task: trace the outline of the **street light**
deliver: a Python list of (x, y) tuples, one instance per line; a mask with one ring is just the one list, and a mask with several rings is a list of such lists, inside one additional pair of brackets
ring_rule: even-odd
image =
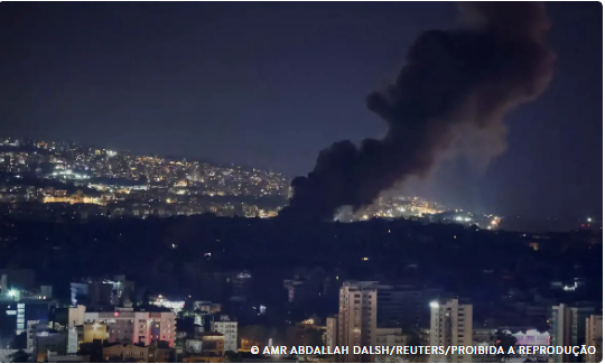
[(11, 297), (15, 297), (17, 295), (17, 291), (13, 289), (11, 289), (10, 291), (9, 289), (8, 296)]

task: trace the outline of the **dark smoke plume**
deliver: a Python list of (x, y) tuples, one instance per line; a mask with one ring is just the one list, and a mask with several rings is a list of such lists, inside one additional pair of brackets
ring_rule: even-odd
[(469, 2), (459, 4), (462, 26), (454, 30), (433, 30), (422, 33), (408, 51), (405, 64), (395, 82), (384, 91), (371, 93), (367, 98), (367, 107), (387, 122), (389, 130), (383, 140), (365, 139), (359, 148), (350, 141), (341, 141), (320, 152), (314, 170), (305, 177), (297, 177), (292, 182), (293, 195), (288, 206), (281, 211), (280, 216), (303, 218), (315, 220), (331, 220), (339, 207), (352, 206), (354, 210), (372, 204), (379, 194), (412, 176), (424, 177), (430, 173), (438, 157), (451, 148), (455, 138), (471, 131), (476, 142), (489, 158), (505, 151), (506, 128), (503, 122), (505, 114), (522, 103), (533, 100), (545, 90), (553, 74), (554, 55), (543, 38), (550, 24), (543, 4), (532, 2)]

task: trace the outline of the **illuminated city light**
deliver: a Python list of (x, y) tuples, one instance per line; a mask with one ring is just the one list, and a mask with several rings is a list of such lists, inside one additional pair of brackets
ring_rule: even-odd
[(429, 303), (430, 308), (435, 309), (439, 308), (439, 303), (437, 301), (433, 301)]
[(168, 308), (172, 310), (176, 313), (178, 314), (183, 309), (185, 305), (185, 301), (177, 300), (179, 301), (174, 301), (165, 299), (160, 296), (157, 297), (159, 298), (151, 302), (152, 305), (160, 307)]

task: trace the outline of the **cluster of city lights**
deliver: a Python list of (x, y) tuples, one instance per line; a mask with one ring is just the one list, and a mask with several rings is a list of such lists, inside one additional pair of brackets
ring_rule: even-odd
[(66, 178), (80, 180), (88, 179), (91, 177), (90, 176), (83, 174), (74, 172), (71, 170), (65, 170), (63, 171), (56, 171), (52, 173), (52, 176), (58, 178)]

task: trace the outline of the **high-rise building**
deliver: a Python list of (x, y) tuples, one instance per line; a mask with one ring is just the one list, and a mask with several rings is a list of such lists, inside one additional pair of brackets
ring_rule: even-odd
[(603, 359), (603, 315), (592, 315), (586, 319), (586, 341), (585, 345), (595, 347), (595, 354), (589, 354), (584, 357), (584, 361), (587, 363), (600, 363)]
[(335, 315), (327, 318), (326, 321), (326, 346), (333, 348), (338, 345), (338, 317)]
[(78, 327), (84, 325), (84, 319), (86, 311), (86, 306), (82, 305), (79, 305), (75, 307), (69, 307), (64, 311), (67, 315), (64, 323), (67, 329), (67, 354), (74, 354), (78, 352), (79, 346), (79, 336)]
[[(473, 332), (472, 328), (473, 310), (471, 304), (461, 304), (458, 299), (448, 299), (450, 300), (434, 301), (430, 303), (430, 329), (429, 340), (431, 346), (469, 346), (473, 345)], [(430, 362), (448, 362), (452, 363), (467, 362), (472, 362), (472, 355), (458, 355), (458, 353), (451, 353), (446, 356), (442, 355), (431, 355)]]
[[(552, 312), (550, 321), (551, 331), (551, 346), (574, 346), (586, 344), (586, 321), (595, 311), (594, 304), (590, 303), (578, 304), (573, 307), (565, 304), (561, 304), (552, 307)], [(568, 362), (579, 362), (580, 358), (573, 355), (563, 354), (553, 354), (553, 361), (557, 363)]]
[(231, 351), (236, 353), (238, 348), (237, 349), (238, 327), (238, 322), (230, 319), (228, 315), (222, 315), (216, 320), (212, 321), (211, 326), (211, 331), (217, 332), (224, 335), (224, 352)]
[(343, 359), (346, 362), (358, 362), (365, 361), (366, 358), (361, 355), (355, 355), (353, 351), (353, 346), (367, 346), (374, 345), (374, 335), (376, 334), (377, 312), (377, 290), (378, 282), (372, 281), (348, 281), (343, 283), (340, 292), (338, 326), (338, 346), (349, 346), (348, 352)]

